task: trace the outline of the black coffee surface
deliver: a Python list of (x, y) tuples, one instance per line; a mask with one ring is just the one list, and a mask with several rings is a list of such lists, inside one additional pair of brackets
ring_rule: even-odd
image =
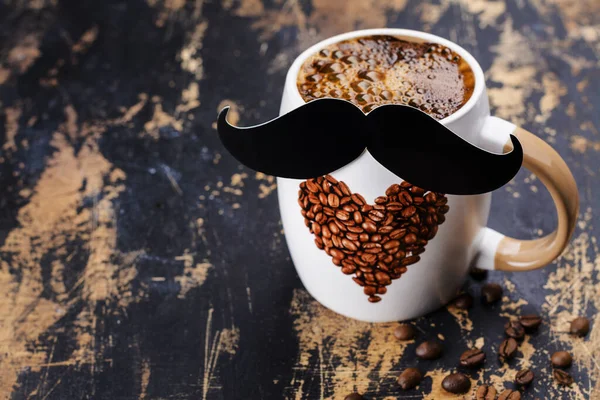
[(339, 98), (349, 100), (367, 112), (381, 104), (406, 104), (420, 109), (437, 119), (442, 119), (454, 113), (468, 101), (472, 94), (475, 80), (473, 72), (467, 63), (457, 54), (445, 46), (433, 43), (421, 43), (406, 41), (390, 36), (370, 36), (340, 42), (329, 46), (307, 59), (300, 70), (297, 80), (297, 85), (303, 100), (308, 101), (325, 97)]

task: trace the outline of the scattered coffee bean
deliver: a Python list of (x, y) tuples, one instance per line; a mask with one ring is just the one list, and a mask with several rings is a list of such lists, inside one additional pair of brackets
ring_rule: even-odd
[(426, 341), (420, 344), (416, 349), (416, 355), (420, 358), (430, 360), (436, 359), (440, 357), (443, 349), (441, 343), (435, 340), (429, 340), (431, 341)]
[(524, 327), (527, 332), (531, 332), (537, 330), (540, 325), (541, 325), (542, 321), (541, 317), (537, 315), (533, 314), (529, 314), (531, 315), (524, 315), (519, 317), (519, 321), (523, 327)]
[(475, 395), (474, 400), (495, 400), (497, 392), (495, 388), (491, 386), (486, 385), (482, 385), (478, 387), (478, 388)]
[(348, 395), (343, 399), (346, 400), (365, 400), (365, 398), (361, 395), (357, 393), (353, 393)]
[(495, 283), (487, 283), (482, 286), (481, 291), (481, 295), (485, 303), (492, 304), (498, 302), (502, 297), (503, 289), (499, 284)]
[(555, 380), (559, 385), (566, 386), (570, 386), (572, 385), (574, 381), (571, 375), (568, 373), (562, 370), (558, 369), (554, 369), (553, 374), (553, 376)]
[(397, 380), (398, 383), (403, 390), (409, 390), (419, 385), (423, 378), (422, 372), (416, 368), (407, 368), (400, 374)]
[(572, 361), (572, 357), (571, 354), (565, 351), (558, 351), (554, 353), (553, 353), (551, 357), (551, 362), (554, 367), (565, 368), (571, 365)]
[(505, 362), (508, 360), (513, 358), (517, 350), (518, 344), (514, 338), (508, 338), (503, 341), (500, 345), (498, 351), (498, 356), (501, 362)]
[(484, 352), (481, 349), (476, 348), (465, 351), (460, 357), (460, 365), (471, 368), (478, 366), (484, 363), (486, 356)]
[(524, 386), (528, 385), (532, 382), (534, 378), (534, 373), (529, 369), (527, 368), (522, 370), (518, 371), (515, 377), (515, 383), (519, 385)]
[(406, 340), (410, 340), (414, 338), (416, 334), (415, 328), (411, 325), (407, 324), (400, 324), (400, 325), (396, 327), (394, 331), (394, 335), (397, 339), (405, 341)]
[(468, 377), (461, 373), (454, 373), (447, 376), (443, 379), (442, 384), (443, 389), (450, 393), (457, 394), (462, 394), (468, 392), (471, 386), (471, 383)]
[(520, 392), (512, 389), (507, 389), (500, 393), (498, 400), (520, 400), (521, 396)]
[(524, 328), (519, 321), (515, 320), (511, 320), (505, 324), (505, 334), (508, 336), (520, 341), (524, 339), (525, 334), (525, 330)]
[(453, 303), (455, 307), (465, 310), (471, 308), (471, 307), (473, 303), (473, 298), (470, 294), (466, 293), (462, 293), (453, 300)]
[(575, 335), (582, 337), (586, 336), (588, 333), (590, 328), (589, 321), (587, 318), (583, 317), (578, 317), (571, 322), (570, 328), (570, 332)]
[(485, 280), (489, 272), (486, 270), (475, 267), (472, 267), (469, 271), (470, 276), (475, 280), (480, 281)]

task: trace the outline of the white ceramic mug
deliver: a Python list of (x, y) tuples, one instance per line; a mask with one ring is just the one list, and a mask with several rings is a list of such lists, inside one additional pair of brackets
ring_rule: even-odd
[[(453, 42), (431, 34), (403, 29), (371, 29), (351, 32), (329, 38), (307, 49), (294, 61), (287, 74), (280, 111), (280, 116), (304, 104), (297, 87), (297, 77), (301, 67), (306, 59), (328, 45), (352, 38), (374, 35), (389, 35), (413, 41), (435, 42), (450, 48), (468, 62), (475, 75), (474, 92), (466, 104), (456, 112), (440, 121), (445, 126), (471, 143), (493, 152), (503, 152), (512, 132), (523, 145), (524, 157), (523, 166), (536, 174), (549, 190), (556, 205), (558, 216), (558, 229), (545, 237), (533, 240), (512, 239), (486, 227), (491, 204), (491, 193), (469, 196), (447, 196), (449, 209), (444, 223), (440, 225), (437, 235), (427, 244), (419, 262), (413, 265), (398, 279), (392, 281), (380, 302), (370, 303), (362, 288), (332, 263), (332, 257), (315, 245), (315, 237), (306, 226), (298, 201), (299, 184), (304, 180), (277, 178), (279, 206), (288, 248), (300, 278), (308, 292), (323, 305), (340, 314), (363, 321), (382, 322), (405, 320), (421, 316), (449, 302), (463, 283), (471, 265), (484, 269), (523, 271), (542, 267), (556, 258), (566, 247), (574, 229), (579, 207), (578, 192), (573, 176), (560, 156), (547, 144), (530, 133), (504, 120), (491, 116), (483, 71), (472, 55)], [(352, 192), (359, 193), (370, 203), (377, 197), (385, 194), (387, 187), (403, 181), (378, 163), (366, 150), (361, 156), (349, 164), (329, 174), (347, 184)]]

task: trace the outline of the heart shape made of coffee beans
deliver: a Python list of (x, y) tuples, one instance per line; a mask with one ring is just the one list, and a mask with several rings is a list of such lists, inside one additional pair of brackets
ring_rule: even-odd
[(315, 245), (332, 257), (333, 264), (340, 267), (342, 272), (347, 275), (355, 275), (352, 279), (363, 288), (370, 302), (375, 303), (382, 299), (378, 296), (387, 293), (387, 286), (407, 271), (407, 266), (418, 262), (429, 240), (434, 238), (448, 211), (447, 198), (443, 193), (428, 192), (405, 181), (391, 186), (386, 191), (385, 195), (375, 199), (375, 205), (370, 205), (359, 193), (352, 193), (346, 184), (329, 175), (303, 181), (300, 185), (298, 202), (306, 225), (315, 236)]

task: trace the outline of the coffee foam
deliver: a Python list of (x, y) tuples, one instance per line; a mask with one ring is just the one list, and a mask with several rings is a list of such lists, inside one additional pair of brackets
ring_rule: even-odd
[(467, 103), (473, 92), (475, 80), (473, 72), (467, 63), (457, 54), (447, 47), (433, 43), (421, 43), (411, 42), (388, 36), (371, 36), (344, 41), (328, 46), (305, 61), (298, 75), (297, 86), (302, 98), (307, 102), (318, 98), (329, 97), (347, 99), (367, 112), (381, 104), (404, 104), (418, 108), (439, 120), (451, 115)]

